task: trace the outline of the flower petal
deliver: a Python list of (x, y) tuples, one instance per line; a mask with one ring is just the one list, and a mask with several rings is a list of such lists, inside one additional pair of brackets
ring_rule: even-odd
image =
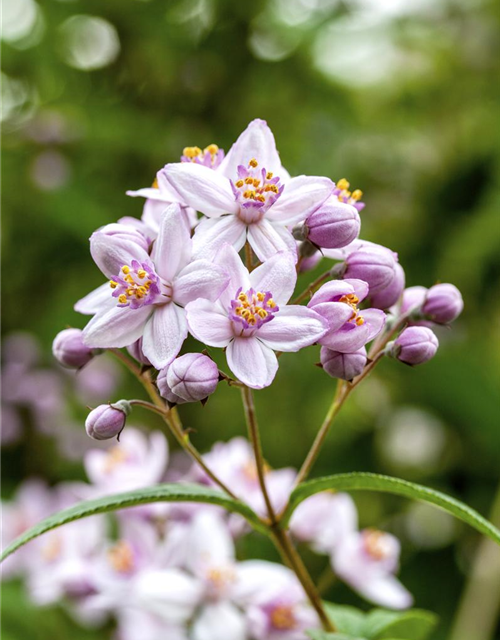
[(413, 602), (413, 598), (410, 592), (392, 575), (382, 574), (378, 576), (374, 576), (370, 579), (353, 586), (362, 596), (379, 605), (393, 609), (405, 609), (411, 606)]
[(120, 307), (116, 306), (94, 316), (83, 330), (83, 340), (86, 345), (93, 348), (121, 348), (130, 345), (143, 335), (144, 328), (147, 321), (153, 311), (153, 307), (147, 306), (137, 309), (131, 309), (128, 307)]
[(296, 263), (297, 255), (296, 243), (290, 231), (284, 226), (277, 224), (273, 224), (264, 217), (260, 222), (252, 224), (248, 227), (248, 240), (253, 250), (261, 261), (265, 261), (280, 251), (288, 251), (293, 257)]
[(181, 209), (178, 204), (172, 204), (166, 210), (161, 220), (158, 235), (153, 248), (152, 257), (156, 272), (164, 279), (171, 282), (179, 272), (190, 262), (192, 246), (189, 232), (186, 224), (183, 218)]
[(206, 578), (206, 573), (215, 567), (226, 567), (234, 561), (235, 554), (233, 541), (227, 525), (220, 516), (209, 510), (201, 510), (194, 518), (189, 528), (187, 544), (189, 554), (186, 560), (187, 568), (195, 575), (202, 579)]
[(286, 183), (283, 192), (274, 205), (272, 205), (266, 215), (269, 220), (283, 224), (292, 224), (303, 220), (315, 210), (324, 203), (334, 190), (334, 183), (329, 179), (324, 177), (308, 176), (297, 176)]
[(185, 306), (190, 302), (199, 298), (203, 298), (212, 301), (216, 301), (229, 283), (229, 274), (222, 267), (207, 260), (196, 260), (185, 267), (178, 275), (174, 281), (174, 290), (173, 297), (175, 302), (181, 306)]
[[(145, 242), (144, 237), (138, 231), (134, 231), (130, 226), (122, 226), (126, 233), (122, 234), (118, 233), (111, 235), (104, 232), (106, 227), (93, 233), (90, 239), (90, 249), (92, 257), (99, 268), (106, 277), (111, 278), (119, 273), (123, 265), (130, 265), (131, 261), (135, 259), (141, 262), (148, 260), (148, 255), (143, 246)], [(132, 239), (137, 232), (137, 243)], [(115, 224), (114, 227), (118, 227), (121, 225)]]
[(226, 244), (219, 252), (215, 260), (216, 264), (220, 265), (229, 274), (230, 280), (228, 285), (221, 295), (219, 299), (220, 306), (225, 310), (230, 308), (231, 300), (235, 298), (237, 292), (240, 287), (243, 291), (247, 291), (252, 286), (249, 274), (240, 257), (234, 247)]
[(371, 341), (374, 338), (378, 335), (383, 328), (385, 324), (386, 318), (386, 314), (382, 311), (378, 309), (367, 309), (360, 312), (365, 321), (368, 326), (368, 333), (367, 342)]
[(188, 334), (187, 324), (185, 315), (185, 311), (172, 302), (160, 307), (156, 307), (154, 312), (147, 324), (144, 331), (142, 350), (144, 354), (157, 369), (161, 369), (168, 365), (178, 354)]
[(359, 299), (360, 302), (365, 298), (368, 293), (368, 285), (364, 281), (355, 279), (348, 279), (344, 280), (332, 280), (322, 285), (318, 291), (313, 296), (308, 304), (309, 307), (313, 307), (318, 304), (332, 302), (334, 298), (348, 294), (354, 293)]
[(338, 352), (345, 353), (352, 353), (358, 350), (368, 342), (369, 328), (366, 322), (359, 326), (354, 323), (345, 323), (341, 329), (329, 331), (320, 341), (320, 344)]
[(227, 601), (220, 601), (205, 606), (195, 621), (192, 628), (192, 636), (193, 640), (246, 640), (247, 636), (246, 624), (244, 616), (234, 605)]
[(116, 306), (116, 298), (112, 298), (109, 282), (107, 282), (95, 289), (77, 302), (74, 306), (74, 310), (85, 315), (93, 315), (106, 309)]
[(226, 352), (226, 356), (229, 368), (240, 381), (250, 387), (256, 389), (260, 389), (270, 385), (276, 374), (278, 367), (278, 361), (273, 351), (267, 346), (254, 337), (237, 337), (228, 346)]
[(207, 300), (199, 299), (188, 304), (185, 309), (188, 326), (191, 333), (196, 339), (205, 344), (214, 347), (226, 347), (229, 343), (233, 336), (232, 325), (227, 315), (222, 312), (218, 306)]
[(277, 174), (280, 175), (281, 163), (272, 131), (264, 120), (254, 119), (240, 135), (229, 151), (220, 166), (218, 171), (228, 178), (233, 180), (237, 175), (237, 170), (239, 165), (247, 166), (250, 160), (254, 158), (258, 161), (260, 167)]
[(160, 569), (146, 568), (140, 572), (134, 582), (133, 588), (134, 600), (138, 606), (156, 615), (168, 620), (171, 624), (186, 623), (193, 613), (202, 596), (202, 585), (186, 573), (176, 568)]
[(327, 321), (329, 332), (333, 332), (338, 330), (351, 318), (353, 311), (349, 305), (339, 302), (328, 302), (315, 305), (311, 307)]
[(180, 195), (185, 203), (196, 210), (201, 212), (209, 217), (218, 217), (225, 213), (237, 213), (239, 208), (231, 188), (229, 180), (220, 173), (202, 165), (187, 163), (175, 163), (166, 165), (159, 173), (165, 176), (169, 183)]
[(203, 220), (197, 225), (193, 238), (193, 253), (194, 257), (199, 258), (213, 259), (224, 244), (228, 244), (234, 247), (238, 251), (242, 248), (245, 242), (247, 230), (245, 225), (237, 216), (231, 215), (226, 215), (219, 218), (207, 218)]
[(266, 345), (272, 349), (288, 352), (295, 352), (316, 342), (328, 331), (328, 322), (314, 311), (304, 306), (296, 305), (282, 307), (273, 319), (260, 327), (257, 333), (259, 339)]
[(250, 284), (256, 291), (271, 292), (274, 300), (279, 305), (286, 304), (290, 298), (294, 290), (297, 278), (295, 268), (294, 260), (290, 253), (285, 251), (277, 253), (267, 260), (261, 265), (252, 271), (250, 275)]

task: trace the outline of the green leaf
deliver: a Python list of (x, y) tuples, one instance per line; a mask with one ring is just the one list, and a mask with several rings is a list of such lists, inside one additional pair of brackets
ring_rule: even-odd
[(364, 635), (365, 621), (366, 616), (363, 612), (352, 606), (337, 605), (326, 602), (325, 601), (324, 606), (327, 614), (334, 624), (337, 631), (346, 634), (350, 637), (360, 636)]
[(214, 504), (223, 507), (229, 511), (239, 513), (257, 530), (268, 535), (267, 530), (253, 510), (242, 502), (231, 499), (219, 490), (195, 484), (163, 484), (124, 493), (83, 502), (55, 514), (42, 521), (24, 533), (11, 543), (3, 552), (0, 561), (2, 561), (16, 550), (31, 540), (50, 530), (67, 523), (93, 515), (155, 502), (197, 502)]
[(346, 635), (341, 633), (335, 633), (327, 632), (320, 630), (310, 630), (306, 632), (312, 640), (368, 640), (365, 638), (355, 637), (350, 635)]
[(418, 609), (402, 612), (395, 612), (379, 609), (375, 609), (368, 614), (365, 619), (364, 633), (367, 638), (375, 640), (389, 640), (395, 638), (400, 638), (406, 640), (426, 640), (433, 630), (437, 623), (438, 619), (436, 615), (430, 612)]
[(500, 531), (473, 509), (457, 500), (433, 489), (397, 478), (370, 473), (356, 472), (355, 473), (341, 474), (308, 481), (300, 485), (293, 491), (283, 519), (284, 525), (288, 522), (294, 510), (303, 500), (316, 493), (330, 489), (341, 491), (364, 490), (386, 492), (403, 496), (430, 503), (435, 505), (450, 513), (500, 544)]

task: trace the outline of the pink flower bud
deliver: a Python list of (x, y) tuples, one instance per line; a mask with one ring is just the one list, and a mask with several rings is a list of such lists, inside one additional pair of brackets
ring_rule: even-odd
[(355, 279), (359, 279), (368, 283), (370, 296), (391, 284), (395, 276), (395, 270), (396, 260), (392, 251), (382, 246), (377, 246), (367, 245), (355, 251), (348, 256), (345, 263), (345, 268), (342, 274), (342, 278)]
[(424, 316), (429, 319), (438, 324), (447, 324), (453, 321), (459, 316), (463, 309), (463, 300), (460, 292), (453, 284), (444, 283), (435, 285), (428, 290), (422, 309)]
[(322, 347), (320, 353), (320, 358), (323, 369), (332, 377), (350, 381), (362, 373), (367, 361), (367, 355), (365, 346), (353, 353), (342, 353), (330, 349), (326, 347)]
[(394, 277), (388, 285), (373, 293), (370, 298), (371, 306), (380, 309), (387, 309), (394, 305), (400, 298), (405, 286), (405, 274), (403, 269), (399, 263), (395, 263), (395, 268)]
[(143, 338), (141, 337), (133, 343), (127, 347), (128, 353), (136, 360), (142, 364), (149, 366), (152, 366), (149, 360), (143, 353), (142, 348)]
[(422, 305), (424, 301), (428, 290), (422, 286), (414, 286), (408, 288), (404, 290), (401, 304), (400, 313), (404, 314), (413, 309), (420, 310)]
[(388, 345), (389, 352), (392, 356), (409, 365), (416, 365), (424, 363), (433, 358), (437, 351), (439, 344), (438, 339), (430, 328), (419, 326), (405, 328), (392, 345)]
[(359, 215), (355, 207), (351, 205), (338, 202), (332, 202), (332, 204), (325, 204), (307, 218), (304, 227), (308, 240), (315, 245), (319, 247), (332, 249), (344, 247), (349, 244), (357, 238), (359, 234), (361, 223)]
[(162, 370), (157, 380), (161, 395), (170, 402), (183, 403), (203, 400), (213, 393), (216, 389), (219, 379), (218, 367), (208, 356), (198, 353), (189, 353), (175, 359), (169, 366)]
[(83, 343), (82, 334), (81, 329), (69, 328), (58, 333), (53, 342), (52, 347), (53, 355), (63, 367), (79, 369), (88, 363), (98, 352), (97, 350), (92, 350)]
[(111, 404), (103, 404), (92, 410), (87, 417), (85, 424), (87, 434), (92, 438), (98, 440), (105, 440), (118, 436), (125, 426), (126, 418), (129, 414), (131, 410), (130, 404), (124, 400), (120, 400), (119, 402)]

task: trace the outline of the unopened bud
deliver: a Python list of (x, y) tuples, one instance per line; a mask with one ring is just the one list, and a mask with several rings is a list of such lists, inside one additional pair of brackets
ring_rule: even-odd
[(405, 284), (405, 274), (403, 269), (399, 263), (395, 263), (395, 268), (394, 277), (390, 283), (370, 296), (370, 300), (371, 306), (382, 310), (387, 309), (396, 304), (403, 292)]
[(453, 284), (444, 283), (435, 285), (428, 290), (422, 309), (424, 316), (429, 319), (438, 324), (448, 324), (456, 319), (462, 311), (464, 306), (462, 297), (460, 292)]
[(386, 350), (387, 354), (409, 365), (416, 365), (424, 363), (433, 358), (437, 351), (439, 345), (439, 341), (431, 329), (421, 326), (412, 326), (403, 330), (395, 341), (387, 345)]
[(142, 337), (127, 347), (128, 353), (136, 360), (142, 364), (149, 366), (152, 366), (150, 360), (143, 354), (142, 347), (143, 339)]
[(62, 331), (58, 333), (53, 342), (52, 347), (53, 354), (60, 364), (65, 367), (75, 369), (79, 369), (85, 365), (96, 355), (101, 351), (91, 349), (84, 344), (82, 337), (83, 333), (80, 329), (72, 328)]
[(310, 215), (306, 220), (304, 227), (307, 231), (307, 237), (309, 241), (318, 247), (329, 249), (334, 249), (346, 246), (355, 240), (359, 234), (361, 223), (359, 215), (354, 206), (338, 202), (324, 205)]
[(160, 372), (157, 382), (161, 395), (166, 398), (169, 402), (176, 403), (194, 402), (204, 400), (216, 390), (219, 379), (218, 367), (210, 357), (200, 353), (189, 353), (175, 359), (170, 365)]
[(86, 420), (85, 425), (87, 434), (92, 438), (98, 440), (106, 440), (118, 436), (123, 429), (125, 425), (127, 417), (131, 411), (130, 403), (125, 400), (121, 400), (115, 403), (101, 405), (91, 411)]
[(367, 361), (367, 355), (365, 347), (363, 347), (357, 351), (352, 353), (341, 353), (330, 349), (326, 347), (322, 347), (320, 353), (321, 364), (324, 370), (332, 377), (350, 381), (362, 373)]
[(393, 280), (395, 276), (395, 270), (396, 260), (392, 251), (382, 246), (365, 246), (355, 251), (348, 256), (345, 263), (345, 270), (342, 277), (351, 279), (351, 278), (363, 280), (369, 285), (370, 296), (389, 285)]

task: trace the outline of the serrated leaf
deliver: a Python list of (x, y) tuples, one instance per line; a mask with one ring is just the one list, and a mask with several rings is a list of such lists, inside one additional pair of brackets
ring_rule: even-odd
[(364, 634), (371, 640), (388, 640), (392, 638), (400, 638), (403, 640), (426, 640), (433, 630), (437, 623), (438, 619), (436, 615), (428, 611), (416, 609), (404, 612), (394, 612), (378, 609), (371, 611), (366, 617), (365, 621)]
[(401, 479), (377, 474), (361, 472), (355, 473), (340, 474), (308, 481), (300, 485), (293, 491), (283, 519), (284, 525), (288, 522), (294, 510), (303, 500), (316, 493), (330, 489), (341, 491), (363, 490), (385, 492), (411, 498), (432, 504), (448, 512), (490, 538), (500, 545), (500, 531), (473, 509), (463, 503), (436, 490)]
[(79, 519), (98, 514), (155, 502), (197, 502), (214, 504), (241, 515), (251, 524), (253, 528), (263, 533), (268, 534), (267, 530), (253, 510), (242, 502), (230, 498), (219, 490), (195, 484), (163, 484), (124, 493), (83, 502), (55, 514), (45, 519), (24, 533), (5, 548), (0, 559), (2, 561), (16, 550), (31, 540), (50, 530)]
[(366, 616), (363, 612), (352, 606), (336, 605), (331, 603), (325, 602), (324, 607), (328, 616), (334, 624), (337, 631), (349, 635), (349, 637), (360, 636), (364, 635), (365, 621)]

